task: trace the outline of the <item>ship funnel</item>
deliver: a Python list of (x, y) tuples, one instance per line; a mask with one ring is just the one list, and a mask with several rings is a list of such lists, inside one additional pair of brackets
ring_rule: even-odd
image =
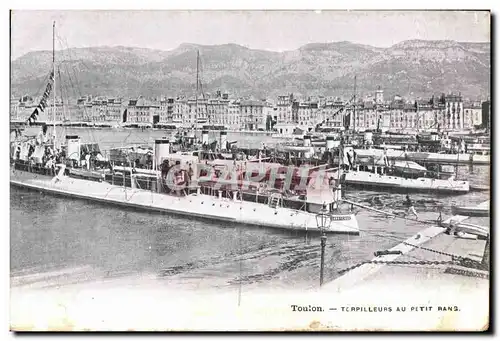
[(202, 144), (208, 144), (208, 138), (209, 134), (208, 130), (203, 130), (202, 133)]
[(303, 139), (303, 146), (307, 147), (311, 146), (311, 136), (309, 135), (305, 135)]
[(81, 141), (79, 136), (75, 135), (66, 135), (67, 149), (67, 158), (70, 159), (75, 160), (79, 163), (80, 163), (81, 153)]
[(155, 140), (155, 160), (157, 167), (162, 164), (163, 160), (168, 158), (170, 154), (170, 143), (168, 139), (164, 138), (163, 139), (159, 139)]
[(220, 134), (220, 149), (222, 150), (226, 150), (227, 138), (227, 132), (225, 131), (221, 131)]
[(334, 147), (334, 136), (327, 136), (326, 139), (326, 149), (329, 150), (333, 149)]
[(372, 144), (373, 140), (373, 133), (371, 132), (366, 132), (364, 138), (367, 144)]

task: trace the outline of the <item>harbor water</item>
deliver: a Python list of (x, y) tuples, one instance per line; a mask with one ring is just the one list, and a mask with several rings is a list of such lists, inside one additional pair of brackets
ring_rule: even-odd
[[(196, 290), (232, 290), (238, 288), (243, 291), (266, 289), (311, 289), (319, 286), (320, 240), (318, 235), (192, 219), (165, 214), (126, 210), (122, 208), (83, 200), (63, 198), (28, 190), (11, 187), (10, 233), (11, 253), (11, 286), (16, 287), (61, 287), (77, 284), (110, 282), (135, 283), (150, 281), (165, 288)], [(472, 192), (459, 196), (437, 196), (432, 193), (411, 195), (420, 219), (429, 223), (389, 218), (373, 212), (355, 208), (361, 231), (359, 236), (337, 235), (328, 236), (326, 249), (325, 281), (330, 281), (339, 276), (338, 271), (362, 261), (371, 259), (374, 252), (387, 249), (425, 228), (438, 217), (438, 210), (442, 210), (443, 218), (450, 217), (453, 204), (472, 206), (489, 199), (489, 192)], [(66, 129), (65, 134), (79, 134), (84, 142), (99, 143), (102, 148), (131, 143), (146, 143), (165, 134), (161, 131)], [(403, 211), (404, 195), (353, 190), (346, 193), (348, 199), (388, 212)], [(489, 185), (489, 166), (461, 166), (458, 175), (478, 185)], [(227, 139), (261, 142), (263, 137), (232, 134)]]

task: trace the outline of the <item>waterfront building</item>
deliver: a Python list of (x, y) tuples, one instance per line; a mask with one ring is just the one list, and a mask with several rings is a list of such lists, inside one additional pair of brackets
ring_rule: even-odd
[(389, 130), (399, 130), (403, 129), (403, 116), (404, 110), (406, 105), (402, 99), (396, 99), (391, 102), (389, 107), (390, 109), (390, 119)]
[(197, 101), (196, 97), (186, 98), (178, 98), (175, 102), (173, 106), (173, 114), (172, 123), (176, 123), (181, 124), (185, 127), (200, 127), (204, 125), (208, 124), (208, 100), (202, 96)]
[[(11, 120), (24, 121), (28, 119), (28, 118), (38, 106), (42, 96), (38, 97), (24, 96), (17, 101), (15, 100), (11, 100), (10, 107), (10, 114)], [(43, 111), (39, 111), (37, 118), (37, 122), (43, 123), (53, 121), (53, 101), (47, 101), (47, 105)], [(60, 99), (56, 99), (56, 121), (62, 121), (69, 116), (67, 108), (64, 108)]]
[(463, 106), (464, 114), (464, 128), (468, 129), (472, 129), (476, 126), (480, 126), (482, 123), (482, 110), (481, 103), (479, 102), (464, 102)]
[(433, 122), (428, 128), (428, 130), (435, 131), (442, 130), (444, 126), (445, 122), (444, 123), (445, 111), (445, 101), (444, 94), (440, 95), (442, 96), (435, 96), (433, 95), (430, 100), (432, 107), (433, 118)]
[(92, 123), (96, 123), (98, 124), (106, 122), (107, 110), (107, 99), (104, 97), (97, 97), (92, 100), (91, 115), (90, 114), (91, 122)]
[(230, 129), (234, 130), (243, 129), (243, 122), (240, 110), (240, 102), (239, 98), (234, 100), (230, 101), (228, 105), (228, 123), (227, 123)]
[[(188, 116), (188, 106), (187, 99), (182, 97), (178, 97), (174, 102), (172, 119), (171, 123), (181, 125)], [(188, 122), (186, 122), (185, 125), (188, 125)]]
[(152, 102), (146, 100), (142, 98), (130, 100), (127, 107), (126, 117), (126, 121), (125, 119), (127, 125), (148, 126), (152, 127), (153, 123), (153, 117), (158, 107), (158, 105)]
[(293, 108), (296, 109), (296, 115), (294, 118), (293, 123), (296, 123), (298, 127), (306, 131), (310, 128), (314, 128), (317, 123), (318, 117), (318, 102), (311, 102), (309, 98), (307, 101), (294, 102)]
[(433, 104), (431, 100), (427, 100), (429, 101), (419, 99), (415, 101), (416, 113), (415, 117), (412, 119), (412, 123), (409, 128), (418, 131), (422, 130), (427, 131), (436, 127), (437, 125), (437, 121), (435, 116)]
[[(63, 122), (71, 120), (70, 108), (68, 108), (68, 103), (64, 103), (58, 98), (56, 98), (55, 107), (52, 101), (47, 101), (47, 106), (44, 111), (39, 113), (38, 122), (53, 123), (55, 118), (55, 122)], [(38, 105), (39, 101), (35, 101), (35, 106), (30, 110), (32, 111)], [(55, 109), (55, 115), (53, 114)]]
[(274, 126), (274, 129), (280, 134), (290, 135), (294, 133), (297, 127), (297, 125), (293, 123), (279, 123)]
[(207, 104), (207, 117), (209, 125), (218, 126), (223, 126), (227, 120), (227, 116), (229, 100), (227, 99), (223, 99), (218, 91), (216, 98), (209, 98)]
[(159, 101), (158, 112), (158, 123), (163, 125), (172, 124), (174, 123), (174, 112), (175, 100), (172, 96), (167, 98), (163, 98)]
[(345, 120), (346, 124), (348, 121), (348, 128), (357, 131), (364, 130), (365, 128), (364, 106), (365, 102), (360, 99), (345, 106)]
[(115, 125), (124, 121), (124, 116), (125, 108), (123, 98), (114, 98), (85, 96), (76, 100), (76, 103), (65, 104), (63, 111), (63, 121), (75, 123), (83, 123), (95, 125)]
[(19, 121), (23, 121), (27, 120), (35, 108), (37, 104), (35, 101), (35, 99), (30, 96), (26, 95), (21, 97), (17, 102), (11, 100), (11, 119), (15, 119)]
[(365, 124), (359, 124), (358, 130), (376, 130), (377, 128), (378, 118), (375, 101), (371, 100), (369, 101), (365, 101), (359, 111), (360, 117), (364, 119), (361, 121)]
[(220, 111), (216, 112), (217, 118), (217, 123), (218, 125), (222, 125), (227, 128), (228, 126), (229, 128), (229, 105), (230, 101), (229, 96), (226, 92), (225, 94), (222, 94), (222, 96), (219, 100), (219, 110)]
[(273, 121), (275, 114), (274, 115), (275, 109), (274, 104), (266, 100), (264, 103), (263, 110), (264, 125), (262, 127), (258, 127), (266, 130), (270, 130), (270, 126), (272, 121)]
[(379, 114), (380, 123), (379, 128), (381, 132), (385, 132), (391, 129), (391, 112), (387, 107), (384, 111), (383, 109)]
[[(87, 96), (79, 98), (75, 103), (63, 101), (58, 97), (55, 107), (56, 122), (66, 122), (114, 125), (120, 123), (131, 125), (149, 125), (160, 124), (202, 128), (207, 125), (246, 130), (270, 129), (279, 127), (284, 131), (289, 131), (291, 126), (307, 131), (321, 123), (322, 127), (339, 128), (346, 127), (357, 131), (374, 130), (389, 130), (405, 132), (432, 131), (442, 130), (451, 131), (469, 130), (488, 122), (489, 110), (478, 102), (463, 101), (461, 94), (434, 95), (429, 99), (419, 99), (409, 102), (397, 94), (390, 103), (384, 100), (384, 91), (379, 87), (374, 93), (363, 96), (355, 102), (347, 103), (340, 98), (310, 97), (298, 100), (291, 94), (278, 96), (274, 105), (266, 100), (242, 99), (230, 99), (228, 94), (217, 91), (214, 95), (204, 94), (199, 97), (183, 98), (166, 97), (154, 102), (141, 98), (124, 101), (120, 98), (97, 97)], [(10, 120), (26, 120), (39, 103), (39, 98), (24, 96), (19, 99), (12, 98), (10, 102)], [(38, 115), (38, 122), (52, 122), (54, 108), (49, 99), (46, 109)]]
[(289, 94), (291, 95), (282, 95), (278, 96), (278, 99), (276, 104), (277, 112), (276, 110), (277, 123), (280, 124), (285, 124), (293, 122), (292, 113), (292, 106), (294, 102), (293, 94)]
[(462, 97), (459, 93), (458, 95), (451, 94), (444, 97), (445, 106), (444, 127), (442, 128), (449, 130), (461, 130), (464, 128), (463, 113), (463, 102)]
[(319, 122), (324, 122), (322, 126), (328, 127), (339, 128), (344, 127), (344, 120), (346, 116), (346, 111), (344, 107), (345, 105), (341, 99), (337, 98), (335, 99), (329, 99), (323, 102), (323, 106), (321, 107), (320, 112), (317, 116)]
[(78, 99), (77, 98), (76, 107), (72, 116), (72, 122), (79, 123), (90, 123), (92, 119), (92, 97), (90, 96), (86, 96)]
[(208, 109), (207, 105), (208, 101), (203, 95), (197, 98), (199, 99), (193, 98), (188, 99), (188, 118), (189, 116), (188, 122), (196, 127), (200, 127), (204, 125), (208, 124), (208, 113), (207, 109)]

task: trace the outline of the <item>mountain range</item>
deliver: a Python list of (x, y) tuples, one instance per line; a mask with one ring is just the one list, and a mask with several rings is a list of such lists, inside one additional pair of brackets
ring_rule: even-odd
[[(380, 86), (387, 98), (396, 95), (413, 98), (420, 97), (426, 98), (434, 94), (457, 92), (471, 99), (490, 97), (490, 43), (477, 43), (446, 41), (407, 40), (387, 48), (382, 48), (348, 42), (318, 43), (307, 44), (293, 51), (277, 52), (253, 49), (235, 44), (213, 45), (183, 44), (173, 50), (167, 51), (119, 46), (107, 47), (72, 48), (56, 51), (57, 93), (73, 98), (88, 94), (95, 95), (134, 97), (152, 97), (184, 95), (194, 95), (196, 86), (197, 50), (200, 54), (199, 74), (203, 93), (212, 93), (218, 90), (237, 96), (250, 96), (258, 98), (275, 98), (278, 94), (315, 95), (351, 97), (354, 92), (355, 83), (358, 96), (374, 92)], [(40, 95), (52, 67), (52, 51), (34, 51), (11, 61), (11, 82), (12, 96)]]

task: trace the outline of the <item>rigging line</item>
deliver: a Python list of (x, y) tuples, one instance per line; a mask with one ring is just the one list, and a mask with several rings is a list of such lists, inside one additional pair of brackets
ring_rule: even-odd
[(75, 87), (72, 80), (71, 75), (69, 71), (68, 66), (67, 64), (64, 64), (64, 66), (66, 69), (66, 74), (68, 75), (68, 79), (71, 87), (71, 90), (72, 88), (75, 96), (76, 96), (76, 92), (74, 92), (74, 89)]
[[(69, 46), (66, 39), (59, 36), (58, 37), (61, 43), (61, 45), (66, 45), (67, 49), (66, 50), (69, 56), (68, 60), (75, 60), (77, 59), (73, 59), (70, 50)], [(80, 96), (81, 97), (83, 97), (80, 87), (79, 81), (77, 75), (76, 77), (76, 73), (75, 69), (72, 69), (75, 77), (75, 80), (77, 84), (77, 89)], [(92, 141), (97, 141), (95, 134), (92, 130), (89, 131), (91, 138)], [(83, 108), (84, 110), (84, 114), (85, 114), (88, 119), (90, 117), (87, 113), (86, 105), (84, 104)], [(81, 63), (90, 70), (83, 61), (84, 60), (80, 60)]]
[[(40, 95), (43, 88), (45, 88), (50, 80), (50, 75), (52, 71), (50, 71), (43, 79), (43, 83), (42, 81), (38, 89), (35, 93), (36, 95), (34, 99), (37, 99), (42, 96)], [(31, 115), (32, 114), (27, 114), (29, 115), (25, 118), (23, 118), (23, 121), (27, 121), (27, 120)], [(27, 96), (32, 97), (29, 95), (21, 95), (21, 100), (22, 98), (22, 97)], [(38, 106), (34, 106), (35, 109)], [(10, 117), (9, 120), (10, 122)], [(38, 101), (34, 101), (36, 102)]]
[[(39, 87), (37, 91), (34, 93), (36, 94), (35, 96), (36, 98), (41, 96), (42, 90), (44, 87), (45, 89), (46, 84), (49, 82), (51, 70), (47, 75), (43, 77), (43, 81), (41, 82)], [(21, 97), (27, 96), (31, 97), (32, 96), (26, 95), (22, 95)]]
[[(238, 306), (239, 308), (241, 304), (242, 284), (242, 253), (241, 234), (241, 226), (237, 226), (239, 235), (239, 251), (240, 255), (239, 260), (239, 278), (238, 297)], [(241, 194), (240, 209), (240, 217), (242, 214), (242, 204), (243, 200)], [(237, 199), (238, 194), (237, 192), (236, 197)]]

